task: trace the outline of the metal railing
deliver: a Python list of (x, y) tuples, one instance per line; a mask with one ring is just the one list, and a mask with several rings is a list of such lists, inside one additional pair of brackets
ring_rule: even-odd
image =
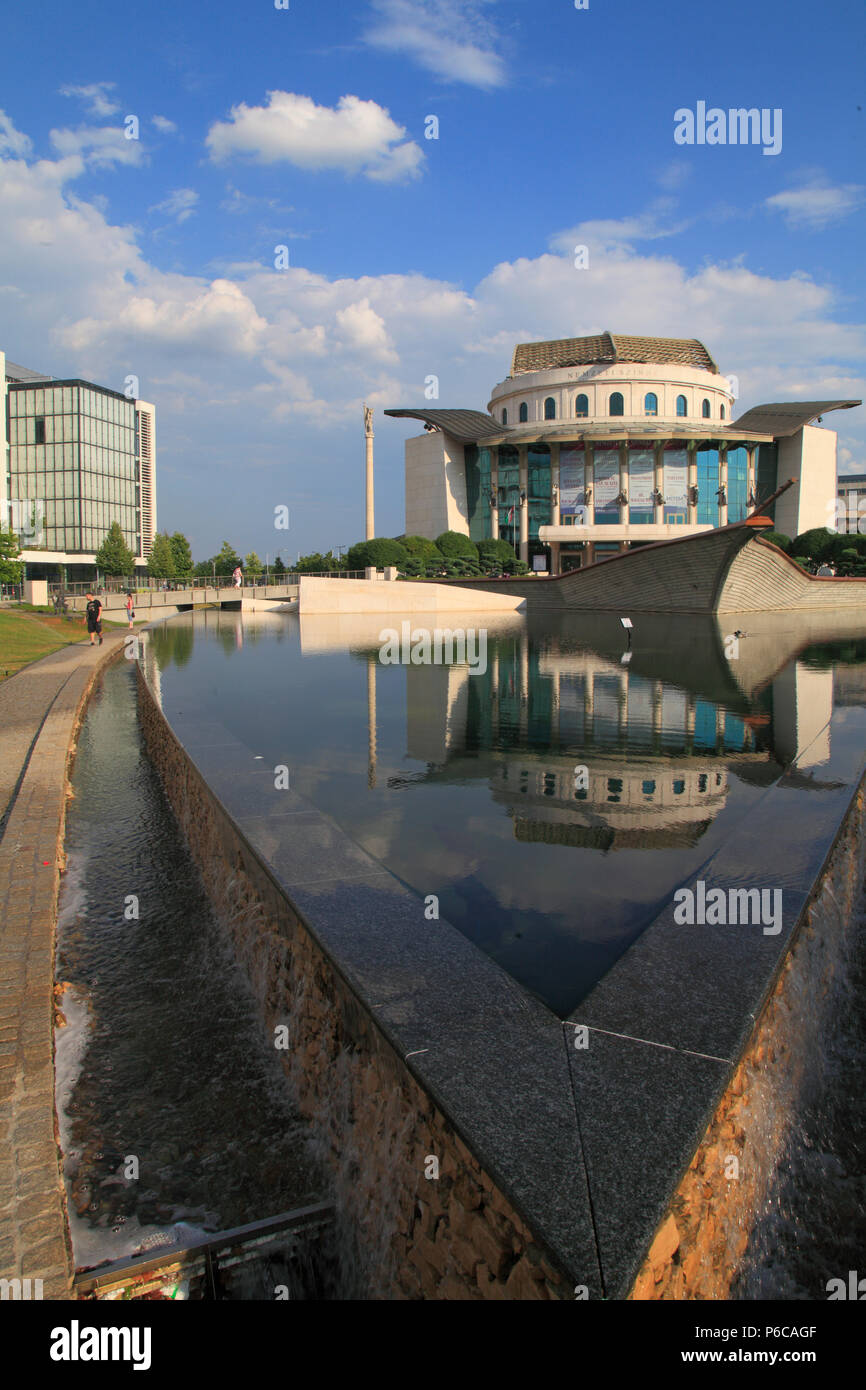
[[(114, 577), (88, 582), (48, 582), (49, 597), (64, 596), (69, 598), (80, 597), (92, 592), (98, 596), (123, 595), (130, 591), (135, 595), (179, 591), (224, 589), (236, 587), (232, 575), (160, 579), (149, 577), (124, 579)], [(292, 571), (279, 575), (258, 575), (254, 578), (245, 575), (241, 587), (245, 589), (294, 585), (303, 577), (317, 577), (363, 579), (365, 572), (340, 570), (323, 572)]]

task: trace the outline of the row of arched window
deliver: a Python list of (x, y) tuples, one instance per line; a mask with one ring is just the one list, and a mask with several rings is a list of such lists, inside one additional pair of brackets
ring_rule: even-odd
[[(621, 392), (613, 392), (609, 398), (608, 409), (609, 416), (624, 416), (624, 399)], [(654, 417), (658, 415), (658, 398), (655, 392), (648, 392), (644, 398), (644, 415)], [(589, 411), (588, 395), (582, 393), (577, 395), (575, 402), (575, 414), (578, 419), (588, 417)], [(544, 402), (544, 420), (556, 420), (556, 405), (554, 397), (547, 397)], [(685, 395), (678, 395), (676, 399), (676, 417), (686, 417), (688, 413), (688, 403)], [(519, 407), (518, 420), (520, 424), (528, 422), (528, 402), (522, 402)], [(701, 412), (702, 418), (711, 419), (711, 401), (705, 397), (702, 402)], [(502, 424), (507, 426), (508, 420), (507, 409), (502, 409)], [(723, 421), (726, 417), (726, 409), (723, 403), (720, 408), (720, 417)]]

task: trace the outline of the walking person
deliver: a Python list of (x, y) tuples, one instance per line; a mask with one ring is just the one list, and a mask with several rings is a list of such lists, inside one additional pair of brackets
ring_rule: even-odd
[(135, 614), (133, 596), (131, 591), (127, 591), (126, 604), (126, 608), (129, 626), (129, 630), (133, 630)]
[(240, 566), (236, 566), (233, 572), (233, 579), (234, 587), (241, 588), (243, 580), (242, 570), (241, 570)]
[(96, 636), (100, 646), (103, 642), (101, 614), (103, 606), (100, 599), (94, 596), (93, 592), (88, 592), (85, 615), (91, 646), (96, 644), (95, 640)]

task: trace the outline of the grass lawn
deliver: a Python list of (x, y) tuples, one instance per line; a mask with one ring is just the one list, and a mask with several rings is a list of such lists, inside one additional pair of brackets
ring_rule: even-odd
[[(0, 682), (25, 666), (66, 645), (86, 640), (87, 634), (83, 614), (72, 617), (56, 616), (51, 610), (41, 610), (22, 605), (11, 608), (0, 609)], [(114, 623), (106, 620), (103, 625), (104, 630), (127, 625), (124, 623)]]

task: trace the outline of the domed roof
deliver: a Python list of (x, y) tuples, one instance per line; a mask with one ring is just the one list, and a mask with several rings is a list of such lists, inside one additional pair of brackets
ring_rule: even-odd
[(599, 335), (519, 344), (515, 347), (512, 359), (511, 376), (544, 370), (598, 364), (608, 365), (621, 362), (688, 365), (718, 374), (719, 369), (703, 344), (697, 340), (690, 340), (619, 335), (606, 331)]

